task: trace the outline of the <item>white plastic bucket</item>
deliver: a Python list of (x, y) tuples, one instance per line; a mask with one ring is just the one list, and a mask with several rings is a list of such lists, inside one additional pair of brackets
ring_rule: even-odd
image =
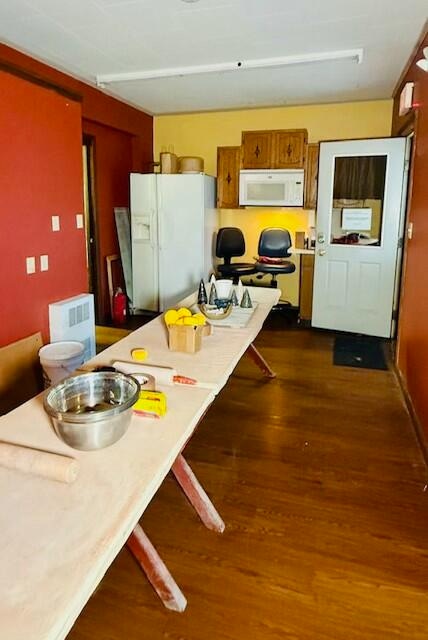
[(48, 344), (42, 347), (39, 351), (40, 362), (43, 369), (44, 384), (45, 388), (56, 384), (73, 372), (80, 365), (84, 362), (84, 346), (81, 342), (75, 341), (62, 341)]

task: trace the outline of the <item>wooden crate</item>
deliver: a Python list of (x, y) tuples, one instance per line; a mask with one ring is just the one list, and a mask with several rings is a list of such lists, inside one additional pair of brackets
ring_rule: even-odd
[(169, 349), (173, 351), (177, 351), (189, 353), (194, 353), (200, 350), (202, 345), (202, 337), (205, 327), (200, 325), (196, 326), (180, 325), (171, 325), (168, 327), (169, 341)]

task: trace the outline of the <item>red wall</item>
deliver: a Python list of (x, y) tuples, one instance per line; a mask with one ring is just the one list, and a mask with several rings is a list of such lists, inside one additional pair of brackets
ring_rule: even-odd
[(0, 44), (0, 62), (8, 63), (35, 75), (42, 79), (50, 81), (78, 94), (82, 97), (82, 116), (86, 119), (133, 134), (140, 139), (136, 147), (136, 156), (134, 160), (140, 171), (147, 168), (152, 159), (153, 139), (153, 118), (145, 113), (113, 98), (95, 88), (61, 72), (5, 45)]
[[(39, 330), (43, 330), (44, 340), (48, 338), (48, 303), (80, 293), (87, 287), (84, 234), (76, 225), (75, 214), (82, 209), (81, 104), (0, 71), (1, 98), (0, 103), (0, 183), (1, 205), (0, 262), (0, 297), (1, 303), (0, 344), (3, 345)], [(27, 275), (25, 258), (29, 256), (36, 256), (36, 273)], [(61, 230), (54, 233), (51, 228), (52, 214), (60, 215)], [(41, 273), (39, 259), (45, 253), (49, 258), (49, 270)]]
[[(3, 198), (2, 227), (0, 240), (1, 296), (0, 346), (42, 329), (45, 342), (49, 339), (47, 315), (48, 302), (86, 291), (88, 283), (82, 230), (75, 229), (75, 213), (82, 211), (82, 169), (81, 165), (82, 119), (84, 132), (94, 136), (96, 198), (99, 241), (98, 271), (101, 281), (101, 304), (107, 316), (109, 307), (106, 280), (105, 256), (117, 252), (113, 207), (129, 205), (129, 171), (148, 171), (153, 158), (153, 121), (152, 117), (105, 94), (100, 91), (0, 43), (0, 66), (12, 65), (14, 70), (0, 74), (0, 135), (2, 146), (0, 170)], [(25, 256), (47, 253), (54, 264), (58, 250), (56, 242), (59, 235), (50, 233), (50, 216), (56, 211), (62, 216), (62, 242), (57, 267), (28, 277), (25, 273)], [(54, 91), (15, 76), (15, 71), (23, 71), (40, 80), (50, 82), (80, 95), (81, 103), (63, 97)], [(70, 104), (61, 120), (61, 105)], [(12, 126), (18, 133), (16, 142), (10, 134)], [(11, 86), (21, 87), (19, 91), (11, 92)]]
[[(428, 438), (428, 73), (424, 72), (416, 66), (416, 61), (422, 58), (422, 49), (428, 45), (428, 36), (426, 35), (398, 89), (394, 104), (393, 135), (405, 131), (407, 120), (415, 129), (413, 168), (413, 179), (409, 207), (408, 221), (413, 223), (413, 238), (407, 241), (405, 266), (400, 311), (397, 363), (420, 422)], [(403, 84), (409, 81), (415, 82), (414, 97), (415, 107), (413, 115), (402, 117), (398, 116), (398, 107), (399, 97)]]

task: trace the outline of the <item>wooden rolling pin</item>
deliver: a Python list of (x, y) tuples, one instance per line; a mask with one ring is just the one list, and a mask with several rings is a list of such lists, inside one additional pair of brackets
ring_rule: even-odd
[(170, 386), (174, 385), (191, 386), (208, 389), (217, 390), (218, 384), (207, 382), (201, 382), (195, 379), (177, 374), (177, 371), (172, 367), (142, 363), (134, 363), (123, 361), (115, 361), (112, 366), (118, 371), (129, 375), (138, 374), (150, 374), (149, 377), (153, 376), (154, 380), (158, 384)]
[(78, 475), (79, 465), (77, 461), (73, 458), (57, 454), (5, 442), (0, 442), (0, 465), (9, 469), (16, 470), (26, 473), (33, 474), (53, 480), (66, 483), (71, 483), (75, 481)]
[(155, 365), (123, 361), (115, 361), (112, 366), (118, 371), (129, 375), (136, 374), (148, 374), (154, 378), (155, 383), (163, 385), (174, 385), (174, 377), (177, 373), (175, 369), (167, 366)]

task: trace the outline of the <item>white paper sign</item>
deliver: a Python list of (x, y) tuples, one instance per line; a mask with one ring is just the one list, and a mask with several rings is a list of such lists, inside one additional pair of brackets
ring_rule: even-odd
[(342, 208), (342, 229), (348, 231), (368, 231), (371, 229), (372, 217), (372, 208)]

